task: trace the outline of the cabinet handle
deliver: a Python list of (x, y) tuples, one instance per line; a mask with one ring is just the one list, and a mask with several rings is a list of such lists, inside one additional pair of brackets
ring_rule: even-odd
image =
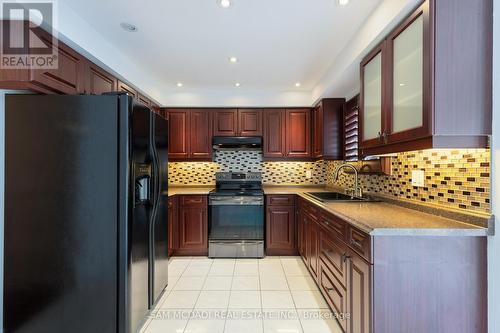
[(351, 239), (351, 244), (361, 248), (363, 247), (362, 243), (361, 243), (354, 239)]
[(332, 287), (325, 287), (326, 291), (329, 292), (333, 291), (335, 289)]
[(382, 139), (385, 145), (386, 144), (387, 144), (388, 139), (387, 136), (388, 138), (387, 130), (384, 130), (382, 133)]
[(379, 130), (378, 135), (379, 142), (382, 141), (382, 134)]
[(345, 264), (347, 260), (351, 259), (351, 256), (350, 256), (345, 253), (342, 255), (342, 260)]
[(324, 223), (327, 227), (328, 226), (331, 224), (327, 221), (324, 221)]

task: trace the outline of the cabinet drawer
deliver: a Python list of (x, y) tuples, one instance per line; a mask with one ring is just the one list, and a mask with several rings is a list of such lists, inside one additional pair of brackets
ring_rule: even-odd
[(337, 238), (329, 235), (330, 232), (323, 227), (320, 231), (320, 245), (319, 243), (320, 258), (322, 261), (342, 284), (345, 288), (347, 285), (347, 255), (348, 249), (344, 242)]
[(371, 237), (367, 234), (356, 229), (350, 226), (348, 237), (348, 244), (351, 248), (357, 252), (367, 260), (371, 263)]
[(320, 216), (320, 225), (322, 225), (326, 228), (331, 231), (333, 235), (344, 241), (346, 241), (348, 232), (347, 231), (347, 225), (345, 222), (334, 216), (326, 213), (322, 213)]
[(291, 206), (295, 204), (295, 196), (293, 195), (267, 195), (267, 205), (270, 206)]
[(347, 329), (347, 325), (346, 314), (348, 313), (347, 304), (347, 289), (338, 282), (334, 276), (329, 270), (324, 263), (321, 262), (319, 270), (319, 281), (320, 289), (330, 307), (331, 307), (332, 311), (337, 317), (339, 322), (342, 327), (345, 333)]
[(206, 206), (207, 204), (207, 196), (201, 195), (182, 195), (180, 198), (180, 202), (181, 206)]
[(317, 220), (318, 218), (319, 212), (319, 208), (317, 208), (306, 200), (305, 199), (301, 199), (299, 202), (299, 208), (309, 215), (313, 218)]

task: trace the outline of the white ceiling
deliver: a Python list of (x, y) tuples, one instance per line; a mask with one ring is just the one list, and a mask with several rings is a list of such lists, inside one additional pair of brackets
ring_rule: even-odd
[[(232, 0), (233, 5), (228, 9), (221, 9), (214, 0), (152, 0), (148, 1), (92, 0), (61, 0), (120, 52), (157, 79), (161, 93), (167, 95), (171, 93), (193, 94), (198, 91), (209, 92), (220, 95), (264, 92), (268, 94), (292, 91), (312, 91), (339, 54), (381, 0), (352, 0), (349, 5), (342, 7), (334, 0)], [(121, 21), (135, 24), (139, 30), (133, 33), (125, 32), (120, 26)], [(231, 56), (238, 56), (239, 62), (233, 65), (227, 60)], [(302, 82), (300, 89), (293, 86), (296, 81)], [(177, 88), (176, 82), (182, 82), (185, 87)], [(237, 82), (242, 84), (238, 89), (233, 85)], [(106, 64), (112, 68), (114, 64)]]

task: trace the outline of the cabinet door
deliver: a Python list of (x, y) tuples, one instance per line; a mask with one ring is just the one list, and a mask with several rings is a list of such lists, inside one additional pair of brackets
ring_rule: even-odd
[(213, 113), (213, 136), (238, 136), (238, 114), (237, 109), (222, 109), (220, 110), (214, 110)]
[(372, 268), (370, 264), (368, 263), (355, 253), (351, 253), (351, 257), (348, 261), (348, 306), (350, 317), (348, 320), (348, 333), (367, 333), (371, 332), (371, 322), (371, 282)]
[(388, 119), (389, 143), (408, 140), (430, 135), (429, 122), (430, 115), (429, 98), (429, 90), (426, 90), (426, 82), (430, 82), (429, 72), (429, 57), (424, 55), (428, 53), (427, 31), (428, 27), (428, 4), (427, 2), (399, 26), (387, 39), (388, 69), (388, 111), (389, 115)]
[(269, 255), (295, 255), (297, 250), (295, 239), (295, 210), (294, 206), (270, 206), (267, 211), (266, 226), (266, 253)]
[(370, 53), (366, 59), (361, 64), (361, 68), (360, 119), (360, 124), (361, 146), (364, 148), (379, 145), (383, 143), (382, 138), (385, 122), (383, 111), (385, 99), (384, 94), (384, 88), (383, 67), (385, 42), (380, 46)]
[(168, 253), (170, 257), (179, 245), (177, 243), (178, 239), (178, 223), (177, 216), (178, 218), (177, 205), (177, 201), (175, 197), (169, 197), (168, 200)]
[(304, 158), (311, 157), (311, 114), (309, 109), (286, 109), (286, 156), (292, 158)]
[(138, 94), (138, 100), (143, 104), (148, 107), (151, 107), (151, 101), (145, 96), (139, 93)]
[(119, 80), (118, 83), (118, 91), (127, 93), (131, 96), (135, 98), (138, 98), (138, 94), (136, 90), (130, 86), (123, 82)]
[(313, 276), (316, 280), (318, 278), (319, 250), (319, 229), (316, 221), (312, 220), (313, 219), (308, 219), (306, 246), (308, 265)]
[(211, 142), (212, 138), (210, 124), (210, 110), (198, 109), (193, 109), (190, 113), (190, 150), (189, 154), (190, 158), (199, 159), (210, 159), (212, 155), (212, 147)]
[(92, 95), (100, 95), (107, 92), (117, 91), (117, 80), (115, 77), (101, 69), (101, 68), (90, 62), (87, 62), (86, 74), (85, 85), (85, 93)]
[(188, 138), (190, 137), (189, 114), (189, 110), (185, 109), (170, 109), (167, 111), (169, 122), (169, 159), (187, 159), (189, 156), (189, 142)]
[(181, 207), (179, 211), (179, 247), (178, 252), (182, 254), (202, 255), (206, 255), (208, 247), (207, 211), (207, 208), (203, 207)]
[[(58, 67), (55, 69), (36, 69), (31, 71), (30, 80), (47, 87), (54, 92), (65, 94), (74, 95), (84, 92), (85, 70), (85, 59), (80, 55), (69, 47), (59, 41), (58, 46)], [(41, 32), (39, 36), (41, 40), (51, 46), (52, 37), (47, 32)]]
[(298, 228), (297, 237), (298, 251), (301, 256), (304, 260), (306, 263), (307, 261), (306, 245), (307, 223), (307, 215), (302, 212), (304, 211), (300, 210), (299, 209), (298, 218)]
[(281, 109), (270, 109), (268, 110), (264, 110), (264, 134), (263, 139), (264, 147), (264, 151), (263, 153), (264, 157), (273, 158), (278, 158), (285, 157), (286, 154), (285, 149), (286, 151), (285, 114), (285, 110)]
[(312, 110), (313, 120), (313, 140), (312, 157), (319, 158), (323, 156), (323, 108), (321, 104)]
[(238, 132), (240, 136), (262, 136), (262, 109), (238, 109)]

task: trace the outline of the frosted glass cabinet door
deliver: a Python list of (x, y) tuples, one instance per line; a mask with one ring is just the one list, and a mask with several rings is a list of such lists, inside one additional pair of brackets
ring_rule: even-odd
[(392, 133), (395, 133), (423, 126), (423, 37), (424, 33), (423, 26), (423, 17), (421, 14), (417, 19), (396, 37), (393, 41), (393, 94)]
[(381, 132), (382, 122), (382, 53), (380, 52), (363, 67), (363, 119), (362, 123), (363, 137), (362, 136), (363, 141), (379, 138), (379, 133)]

